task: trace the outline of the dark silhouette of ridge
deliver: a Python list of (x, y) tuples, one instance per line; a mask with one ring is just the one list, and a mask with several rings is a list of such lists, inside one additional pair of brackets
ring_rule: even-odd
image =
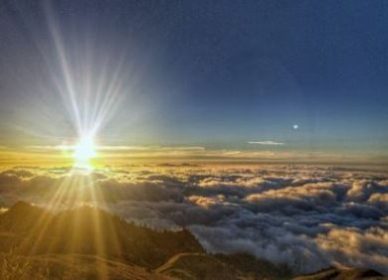
[(20, 201), (15, 204), (7, 211), (0, 216), (0, 229), (7, 231), (20, 233), (23, 232), (30, 231), (36, 222), (43, 214), (50, 215), (40, 208), (32, 206), (25, 202)]
[(86, 206), (60, 212), (56, 215), (42, 209), (20, 201), (0, 216), (0, 231), (10, 232), (8, 246), (4, 249), (12, 249), (18, 253), (26, 255), (59, 254), (74, 254), (97, 255), (112, 259), (118, 259), (148, 267), (155, 267), (161, 265), (169, 258), (179, 253), (188, 252), (204, 252), (203, 248), (191, 233), (187, 230), (173, 231), (159, 231), (129, 223), (109, 213), (99, 209)]

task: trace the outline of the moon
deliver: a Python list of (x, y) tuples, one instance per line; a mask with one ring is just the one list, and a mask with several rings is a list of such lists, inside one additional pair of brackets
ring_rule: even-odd
[(295, 124), (292, 126), (294, 130), (298, 130), (299, 129), (299, 125), (297, 124)]

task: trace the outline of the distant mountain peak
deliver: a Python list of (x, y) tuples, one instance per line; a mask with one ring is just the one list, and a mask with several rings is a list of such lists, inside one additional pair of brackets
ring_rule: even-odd
[(10, 207), (8, 211), (10, 212), (13, 211), (27, 211), (33, 209), (38, 209), (38, 207), (36, 207), (29, 203), (22, 201), (18, 201), (11, 207)]

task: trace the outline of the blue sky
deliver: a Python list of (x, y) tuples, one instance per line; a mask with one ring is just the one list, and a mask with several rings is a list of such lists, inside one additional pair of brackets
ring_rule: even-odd
[[(248, 141), (278, 141), (286, 144), (281, 149), (381, 152), (387, 150), (388, 136), (388, 56), (386, 52), (388, 45), (388, 4), (382, 1), (201, 1), (59, 1), (51, 2), (5, 1), (0, 11), (0, 90), (1, 142), (6, 146), (16, 137), (20, 143), (47, 142), (54, 144), (64, 138), (76, 137), (72, 111), (67, 110), (65, 79), (59, 54), (64, 52), (80, 111), (87, 119), (93, 105), (100, 102), (94, 97), (99, 86), (103, 94), (115, 76), (117, 106), (112, 107), (107, 120), (98, 132), (98, 137), (109, 143), (149, 145), (206, 145), (214, 147), (252, 148)], [(61, 39), (55, 45), (54, 33)], [(298, 124), (300, 129), (293, 129), (293, 124)]]

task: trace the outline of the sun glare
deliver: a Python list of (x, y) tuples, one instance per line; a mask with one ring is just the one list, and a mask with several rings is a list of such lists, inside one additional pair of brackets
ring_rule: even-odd
[(92, 167), (91, 162), (92, 159), (97, 155), (96, 151), (96, 147), (94, 143), (93, 138), (89, 137), (84, 137), (80, 139), (80, 140), (77, 144), (74, 149), (74, 154), (73, 156), (75, 161), (75, 165), (76, 167), (89, 169)]

